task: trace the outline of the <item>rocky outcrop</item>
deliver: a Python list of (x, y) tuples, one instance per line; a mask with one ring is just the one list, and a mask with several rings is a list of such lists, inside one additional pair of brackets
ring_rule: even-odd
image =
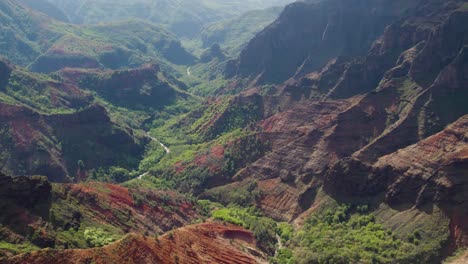
[(82, 250), (44, 250), (11, 258), (0, 262), (5, 263), (86, 263), (90, 262), (99, 263), (117, 262), (122, 263), (240, 263), (267, 263), (262, 254), (255, 246), (255, 239), (251, 233), (237, 226), (213, 223), (202, 224), (184, 227), (176, 230), (157, 238), (147, 237), (131, 234), (123, 239), (103, 248)]
[[(466, 182), (464, 178), (466, 174), (466, 113), (467, 84), (465, 18), (467, 14), (458, 1), (425, 1), (414, 3), (406, 17), (389, 25), (370, 47), (366, 56), (340, 57), (329, 60), (327, 65), (319, 70), (312, 72), (304, 68), (305, 77), (280, 85), (262, 100), (265, 119), (258, 123), (255, 131), (263, 137), (271, 140), (272, 151), (239, 171), (233, 178), (234, 182), (221, 188), (226, 192), (254, 180), (261, 195), (255, 202), (267, 215), (279, 220), (291, 221), (299, 219), (321, 206), (326, 196), (343, 203), (369, 204), (376, 213), (384, 215), (381, 221), (389, 227), (408, 232), (416, 225), (424, 225), (431, 221), (440, 223), (437, 236), (432, 236), (445, 251), (439, 255), (445, 255), (457, 247), (464, 246), (466, 242)], [(431, 54), (436, 54), (438, 63), (431, 64)], [(252, 94), (262, 89), (247, 90), (243, 95)], [(276, 44), (280, 45), (282, 38), (275, 38)], [(387, 213), (378, 210), (386, 206)], [(396, 223), (399, 216), (403, 222)]]
[(386, 26), (400, 18), (407, 9), (413, 7), (416, 1), (344, 1), (334, 0), (316, 3), (312, 2), (299, 2), (289, 5), (275, 22), (250, 41), (235, 64), (231, 64), (226, 71), (228, 77), (236, 76), (244, 78), (257, 79), (257, 84), (272, 83), (280, 83), (294, 76), (298, 69), (309, 72), (320, 69), (330, 60), (339, 56), (364, 56), (376, 38), (383, 33)]
[(51, 184), (47, 181), (45, 177), (37, 176), (31, 178), (27, 177), (10, 177), (0, 173), (0, 199), (2, 202), (2, 207), (14, 205), (29, 209), (33, 209), (44, 203), (48, 203), (51, 197)]
[(387, 187), (385, 201), (392, 206), (397, 206), (403, 203), (409, 203), (421, 208), (428, 204), (438, 204), (444, 209), (451, 220), (451, 240), (454, 246), (463, 247), (468, 246), (468, 227), (466, 220), (468, 216), (468, 197), (467, 193), (468, 183), (468, 115), (465, 115), (441, 132), (415, 144), (379, 159), (374, 166), (378, 169), (392, 167), (395, 176)]

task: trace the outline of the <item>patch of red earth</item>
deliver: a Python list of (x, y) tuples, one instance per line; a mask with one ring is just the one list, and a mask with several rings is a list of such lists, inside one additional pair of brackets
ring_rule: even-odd
[(49, 85), (58, 90), (55, 92), (61, 93), (65, 93), (67, 96), (72, 97), (81, 97), (86, 96), (86, 93), (81, 90), (75, 85), (71, 83), (60, 83), (52, 82), (47, 85)]
[(28, 263), (32, 264), (47, 263), (81, 263), (90, 262), (98, 264), (111, 263), (201, 263), (234, 264), (267, 263), (265, 255), (256, 248), (255, 241), (252, 233), (242, 228), (230, 224), (212, 223), (204, 223), (177, 229), (156, 239), (151, 237), (145, 237), (137, 235), (130, 235), (123, 239), (103, 248), (66, 250), (42, 250), (28, 254), (24, 254), (7, 259), (4, 263)]
[(109, 196), (111, 203), (116, 204), (120, 206), (123, 205), (130, 206), (130, 207), (134, 205), (134, 201), (132, 197), (131, 197), (128, 189), (124, 187), (117, 185), (111, 184), (107, 184), (106, 183), (105, 188), (110, 190), (111, 192)]
[(184, 163), (181, 161), (178, 162), (174, 164), (175, 171), (176, 173), (180, 173), (184, 171), (186, 168), (186, 166), (182, 164)]
[(192, 163), (199, 166), (206, 164), (208, 159), (208, 155), (199, 155), (193, 160), (194, 161), (190, 163)]
[[(77, 201), (86, 208), (85, 216), (95, 221), (109, 223), (124, 230), (142, 234), (147, 232), (151, 234), (159, 234), (177, 227), (188, 224), (200, 217), (199, 208), (184, 196), (172, 191), (154, 191), (143, 189), (128, 189), (119, 185), (99, 183), (94, 182), (92, 183), (69, 185), (69, 194), (77, 199)], [(132, 197), (132, 192), (136, 193), (143, 199), (137, 204)]]
[(14, 141), (18, 147), (25, 148), (31, 145), (32, 143), (35, 139), (35, 130), (31, 127), (31, 123), (26, 120), (22, 119), (20, 120), (14, 120), (10, 122), (10, 125), (11, 133), (13, 137)]
[(21, 111), (22, 110), (19, 106), (15, 106), (6, 104), (0, 103), (0, 116), (9, 117), (14, 117), (18, 115)]
[(180, 161), (174, 164), (175, 173), (180, 173), (187, 169), (188, 166), (193, 165), (200, 167), (208, 168), (210, 173), (216, 173), (221, 171), (223, 163), (224, 157), (224, 150), (225, 152), (224, 146), (218, 145), (211, 148), (208, 154), (201, 154), (196, 156), (194, 160), (186, 164)]
[(273, 132), (274, 129), (278, 127), (279, 127), (280, 122), (283, 120), (286, 115), (286, 113), (282, 113), (274, 116), (261, 122), (260, 125), (266, 133), (267, 132)]
[(193, 205), (192, 205), (188, 203), (182, 203), (181, 205), (180, 203), (179, 210), (182, 211), (188, 211), (193, 209)]
[(261, 181), (258, 182), (258, 189), (262, 191), (262, 196), (259, 202), (259, 205), (265, 213), (276, 219), (279, 219), (283, 221), (291, 221), (301, 212), (301, 208), (299, 207), (298, 200), (300, 194), (299, 190), (281, 182), (281, 179), (277, 178), (273, 179)]
[(211, 149), (211, 155), (214, 157), (219, 159), (224, 158), (224, 154), (225, 150), (223, 146), (219, 145), (215, 146)]

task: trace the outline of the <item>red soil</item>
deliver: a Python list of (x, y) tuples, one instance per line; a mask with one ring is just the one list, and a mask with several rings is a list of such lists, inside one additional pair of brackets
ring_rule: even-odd
[(123, 239), (103, 248), (99, 248), (79, 250), (43, 250), (27, 254), (16, 256), (4, 261), (3, 263), (27, 263), (31, 264), (38, 263), (94, 263), (98, 264), (111, 263), (207, 263), (236, 263), (240, 264), (247, 263), (266, 263), (262, 253), (256, 249), (255, 240), (252, 233), (242, 228), (232, 225), (225, 225), (218, 223), (204, 223), (185, 227), (172, 231), (158, 238), (145, 237), (132, 234)]

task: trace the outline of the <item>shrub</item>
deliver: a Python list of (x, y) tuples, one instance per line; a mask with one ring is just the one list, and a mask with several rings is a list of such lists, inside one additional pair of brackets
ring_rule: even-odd
[(117, 240), (117, 236), (109, 233), (99, 228), (87, 228), (84, 232), (84, 236), (86, 241), (89, 246), (94, 247), (101, 247), (109, 244)]
[(327, 210), (322, 214), (311, 217), (300, 231), (296, 233), (291, 241), (291, 247), (295, 249), (294, 258), (300, 263), (396, 263), (407, 263), (411, 259), (417, 262), (413, 253), (416, 249), (416, 232), (408, 237), (409, 243), (400, 239), (394, 235), (392, 231), (384, 228), (381, 224), (376, 223), (375, 216), (371, 214), (365, 215), (356, 214), (351, 216), (350, 211), (350, 206), (343, 205), (334, 210)]

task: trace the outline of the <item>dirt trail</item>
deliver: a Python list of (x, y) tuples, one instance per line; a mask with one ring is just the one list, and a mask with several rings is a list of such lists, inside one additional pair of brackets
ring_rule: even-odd
[[(170, 149), (161, 142), (156, 138), (152, 137), (147, 131), (146, 136), (149, 138), (153, 141), (154, 141), (160, 144), (164, 149), (167, 155), (168, 154), (170, 153)], [(146, 172), (138, 176), (138, 179), (142, 179), (145, 176), (149, 174), (149, 172)]]

